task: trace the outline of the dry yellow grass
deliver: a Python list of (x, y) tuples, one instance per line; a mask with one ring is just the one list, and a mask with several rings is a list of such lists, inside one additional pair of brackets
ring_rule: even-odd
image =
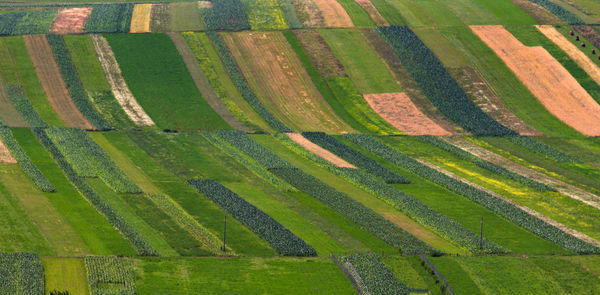
[(146, 33), (150, 32), (150, 22), (151, 18), (152, 4), (136, 4), (133, 10), (131, 23), (130, 30), (131, 33)]

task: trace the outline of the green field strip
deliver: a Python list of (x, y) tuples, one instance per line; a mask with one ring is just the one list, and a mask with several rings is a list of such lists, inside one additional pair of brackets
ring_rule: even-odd
[(367, 40), (358, 30), (350, 29), (324, 29), (319, 31), (334, 53), (344, 66), (345, 70), (357, 89), (362, 94), (366, 94), (399, 92), (403, 91), (400, 85), (396, 80), (386, 65), (375, 51), (370, 46)]
[(9, 93), (10, 87), (0, 78), (0, 120), (4, 125), (12, 127), (29, 127), (29, 125), (22, 114), (17, 110), (16, 105), (12, 102), (14, 101)]
[(535, 139), (549, 145), (555, 147), (569, 156), (574, 157), (582, 161), (586, 164), (597, 167), (600, 162), (600, 145), (594, 142), (598, 140), (594, 138), (568, 138), (546, 137), (540, 137)]
[(358, 4), (353, 0), (336, 0), (344, 9), (348, 14), (351, 19), (354, 26), (359, 27), (375, 27), (376, 23), (372, 20), (368, 13)]
[(278, 0), (240, 0), (243, 6), (252, 30), (284, 30), (289, 28), (285, 18), (285, 14), (281, 8)]
[(19, 167), (13, 164), (1, 164), (0, 171), (3, 179), (0, 183), (0, 213), (3, 218), (0, 221), (0, 248), (4, 252), (12, 252), (27, 251), (39, 253), (43, 255), (51, 255), (56, 253), (42, 235), (40, 231), (30, 218), (20, 202), (12, 194), (3, 183), (5, 176)]
[(65, 258), (43, 257), (45, 284), (45, 294), (49, 295), (51, 291), (68, 291), (70, 295), (88, 295), (89, 293), (84, 264), (81, 258)]
[(174, 3), (168, 4), (168, 9), (169, 17), (167, 26), (169, 31), (200, 31), (205, 29), (205, 25), (201, 13), (201, 9), (198, 8), (198, 4), (195, 2), (180, 2), (178, 3)]
[(24, 41), (22, 37), (2, 37), (0, 40), (0, 74), (4, 82), (9, 85), (22, 85), (26, 96), (30, 101), (36, 111), (45, 122), (51, 126), (65, 126), (64, 122), (57, 115), (47, 100), (46, 95), (38, 79), (35, 69), (26, 49)]
[[(447, 68), (457, 68), (467, 66), (470, 64), (468, 57), (464, 55), (451, 39), (443, 35), (443, 33), (446, 29), (446, 27), (437, 28), (427, 27), (418, 27), (414, 28), (411, 28), (423, 42)], [(462, 26), (459, 28), (467, 28)]]
[(569, 261), (563, 257), (534, 257), (530, 260), (540, 268), (546, 272), (546, 274), (559, 284), (566, 293), (575, 294), (584, 294), (592, 290), (597, 290), (600, 286), (600, 277), (589, 272), (582, 272), (580, 266)]
[(390, 1), (386, 0), (371, 0), (371, 3), (390, 25), (406, 25), (407, 23), (403, 16)]
[[(205, 294), (260, 294), (264, 293), (275, 294), (330, 294), (332, 289), (337, 294), (357, 294), (350, 281), (330, 258), (184, 258), (159, 259), (145, 258), (135, 260), (137, 292), (141, 294), (157, 293), (162, 294), (191, 294), (200, 290)], [(188, 276), (182, 278), (179, 272), (184, 272)], [(222, 283), (215, 284), (216, 280)]]
[[(490, 86), (510, 111), (526, 123), (541, 132), (549, 136), (572, 137), (582, 136), (581, 134), (562, 122), (552, 115), (522, 83), (495, 53), (467, 27), (448, 27), (439, 30), (457, 49)], [(430, 46), (435, 46), (431, 43), (426, 44)]]
[(109, 123), (117, 128), (134, 128), (134, 124), (129, 118), (112, 93), (111, 87), (106, 80), (102, 67), (98, 59), (91, 39), (85, 35), (72, 35), (70, 36), (65, 36), (64, 39), (82, 83), (91, 101), (95, 107)]
[(455, 292), (455, 294), (474, 295), (480, 294), (478, 295), (484, 294), (475, 283), (468, 273), (462, 268), (460, 264), (456, 262), (453, 258), (449, 257), (433, 257), (429, 259), (444, 277), (448, 283)]
[(413, 267), (409, 260), (416, 257), (407, 257), (396, 255), (387, 255), (380, 258), (383, 263), (393, 272), (398, 280), (399, 281), (408, 287), (412, 289), (427, 289), (427, 285), (424, 280), (420, 275)]
[[(196, 191), (175, 175), (180, 173), (184, 170), (178, 170), (171, 161), (174, 154), (164, 146), (165, 144), (160, 137), (134, 132), (126, 133), (111, 133), (107, 135), (108, 139), (125, 154), (152, 179), (152, 183), (176, 202), (201, 224), (218, 237), (222, 238), (224, 212), (219, 209), (215, 204)], [(236, 253), (255, 256), (271, 256), (275, 254), (274, 250), (228, 214), (228, 244)], [(191, 151), (187, 154), (178, 150), (177, 157), (186, 162), (199, 156), (195, 151)], [(203, 163), (211, 163), (211, 155), (205, 155), (200, 160), (203, 164), (195, 167), (205, 167)]]
[(15, 136), (21, 145), (34, 162), (53, 184), (56, 188), (57, 192), (53, 194), (49, 200), (70, 224), (81, 237), (85, 243), (90, 253), (104, 255), (135, 255), (135, 252), (128, 242), (108, 223), (106, 219), (95, 210), (90, 205), (72, 185), (55, 162), (41, 145), (33, 133), (27, 129), (14, 129)]
[[(555, 26), (555, 29), (564, 35), (564, 37), (568, 40), (574, 45), (578, 47), (589, 59), (597, 65), (600, 66), (600, 59), (598, 59), (598, 55), (596, 54), (592, 54), (592, 50), (594, 50), (598, 53), (600, 52), (600, 48), (596, 47), (594, 43), (584, 37), (578, 30), (574, 29), (574, 26)], [(582, 48), (581, 45), (583, 43), (587, 44), (585, 48)], [(575, 36), (571, 36), (570, 33), (572, 31), (574, 32)], [(575, 35), (576, 36), (580, 37), (580, 41), (577, 41)]]
[(407, 21), (409, 26), (459, 26), (464, 25), (464, 22), (449, 9), (442, 1), (436, 0), (413, 1), (409, 0), (391, 0), (392, 3), (398, 2), (397, 4), (399, 10)]
[(11, 85), (6, 89), (6, 93), (12, 102), (17, 111), (18, 110), (17, 114), (20, 113), (30, 127), (47, 127), (47, 125), (35, 110), (33, 106), (29, 100), (26, 96), (21, 85)]
[(161, 34), (140, 34), (136, 35), (124, 34), (107, 34), (105, 36), (114, 52), (128, 86), (142, 107), (159, 127), (174, 129), (230, 129), (229, 125), (220, 118), (204, 100), (195, 86), (183, 61), (174, 45), (167, 35)]

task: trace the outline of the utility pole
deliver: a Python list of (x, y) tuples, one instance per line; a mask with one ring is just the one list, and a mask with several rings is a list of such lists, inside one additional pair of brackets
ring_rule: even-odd
[(223, 241), (223, 245), (221, 249), (224, 252), (226, 252), (226, 226), (227, 218), (225, 214), (224, 225), (224, 232)]
[(480, 238), (480, 250), (483, 250), (483, 225), (484, 221), (482, 216), (481, 221)]

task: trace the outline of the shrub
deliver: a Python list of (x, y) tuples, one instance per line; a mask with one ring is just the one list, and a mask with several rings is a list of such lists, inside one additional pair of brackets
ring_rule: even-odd
[(344, 135), (355, 143), (395, 164), (411, 171), (458, 194), (463, 196), (531, 232), (545, 239), (553, 242), (567, 249), (578, 253), (585, 254), (600, 253), (600, 248), (585, 242), (571, 235), (566, 233), (555, 227), (511, 204), (486, 192), (473, 187), (463, 182), (450, 177), (425, 165), (382, 143), (369, 135), (348, 134)]
[(33, 106), (26, 96), (21, 85), (10, 85), (7, 89), (7, 94), (11, 101), (15, 107), (23, 116), (27, 122), (31, 127), (47, 127), (47, 125), (35, 110)]
[(373, 253), (357, 253), (347, 256), (340, 257), (340, 260), (348, 270), (349, 268), (351, 273), (356, 273), (364, 284), (365, 289), (365, 294), (392, 295), (404, 294), (409, 295), (409, 288), (399, 281), (391, 270), (386, 265), (382, 263), (377, 255)]
[(45, 287), (44, 278), (44, 271), (42, 262), (37, 253), (0, 253), (0, 294), (44, 294)]
[(250, 105), (267, 123), (280, 132), (292, 132), (292, 130), (287, 127), (270, 113), (258, 99), (248, 84), (248, 83), (238, 67), (232, 55), (224, 41), (218, 33), (214, 32), (208, 32), (207, 34), (213, 42), (226, 69), (231, 79), (242, 96)]
[(208, 9), (202, 9), (202, 16), (208, 30), (222, 30), (233, 31), (248, 30), (250, 29), (250, 25), (242, 4), (239, 0), (212, 0), (212, 8)]
[(394, 26), (392, 27), (377, 27), (378, 31), (393, 49), (396, 55), (421, 87), (431, 102), (445, 115), (466, 130), (478, 135), (498, 136), (515, 134), (515, 132), (500, 124), (476, 106), (433, 53), (418, 37), (410, 28), (402, 26)]
[(92, 295), (106, 295), (110, 294), (129, 295), (136, 295), (136, 290), (135, 273), (133, 267), (133, 262), (131, 259), (108, 256), (86, 256), (84, 260), (87, 276), (87, 280), (91, 290)]
[(538, 140), (532, 137), (524, 136), (509, 136), (510, 141), (523, 147), (531, 151), (532, 152), (537, 153), (554, 160), (558, 162), (573, 163), (584, 163), (575, 157), (566, 154), (561, 151)]
[(57, 190), (55, 188), (33, 162), (30, 158), (22, 148), (14, 137), (12, 131), (8, 128), (4, 127), (0, 127), (0, 139), (9, 150), (12, 155), (17, 161), (19, 165), (23, 170), (31, 179), (36, 186), (43, 192), (54, 192)]
[(382, 166), (373, 160), (345, 145), (334, 138), (322, 132), (304, 132), (301, 134), (309, 140), (330, 151), (338, 156), (359, 167), (364, 169), (368, 172), (378, 176), (384, 179), (386, 183), (396, 183), (407, 184), (411, 182), (408, 179), (393, 172)]
[(125, 33), (129, 32), (134, 3), (125, 3), (123, 4), (103, 4), (94, 6), (94, 7), (85, 25), (84, 32), (87, 33), (118, 33), (120, 32)]
[(260, 237), (265, 240), (275, 248), (281, 254), (285, 256), (317, 256), (316, 250), (268, 215), (233, 192), (215, 180), (207, 180), (191, 179), (188, 182), (206, 196), (217, 204), (223, 209), (250, 229)]

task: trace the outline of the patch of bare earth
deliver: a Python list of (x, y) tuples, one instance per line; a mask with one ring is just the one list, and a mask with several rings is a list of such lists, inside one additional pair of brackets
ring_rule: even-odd
[(544, 135), (524, 122), (510, 111), (505, 105), (496, 95), (493, 90), (477, 71), (470, 67), (463, 67), (461, 68), (454, 68), (450, 70), (460, 85), (477, 106), (498, 122), (517, 132), (521, 135), (534, 136)]
[(347, 76), (344, 67), (334, 54), (329, 46), (320, 34), (314, 30), (295, 30), (294, 33), (305, 49), (311, 61), (324, 78), (338, 77)]
[(110, 46), (105, 38), (100, 35), (90, 35), (97, 55), (104, 72), (107, 82), (108, 82), (115, 97), (129, 118), (138, 126), (151, 126), (155, 125), (153, 121), (145, 112), (139, 104), (129, 89), (121, 73), (118, 63)]
[(319, 9), (316, 5), (312, 0), (292, 0), (292, 3), (296, 9), (298, 16), (302, 23), (303, 27), (307, 28), (324, 27), (325, 25), (325, 21), (323, 16)]
[(335, 0), (314, 0), (314, 2), (321, 12), (327, 26), (328, 27), (353, 27), (354, 25), (350, 17), (343, 7)]
[(449, 143), (482, 159), (500, 166), (510, 171), (554, 188), (562, 194), (586, 204), (594, 207), (600, 209), (600, 196), (591, 193), (537, 171), (514, 162), (499, 155), (491, 151), (477, 145), (461, 137), (449, 137), (444, 139)]
[(0, 163), (9, 163), (13, 164), (17, 163), (16, 159), (11, 155), (7, 147), (0, 141)]
[(590, 244), (600, 247), (600, 241), (590, 237), (585, 234), (570, 228), (538, 212), (502, 196), (494, 192), (476, 184), (469, 181), (453, 173), (435, 165), (420, 159), (415, 159), (425, 165), (447, 176), (464, 183), (472, 187), (485, 192), (495, 197), (513, 205), (518, 208), (552, 226), (553, 226), (566, 233)]
[(76, 107), (71, 98), (53, 55), (52, 50), (47, 40), (45, 35), (27, 35), (23, 36), (27, 50), (35, 68), (39, 80), (50, 104), (57, 114), (65, 123), (69, 127), (84, 129), (94, 129), (94, 127), (83, 115)]
[(385, 18), (380, 14), (376, 8), (371, 2), (370, 0), (353, 0), (366, 11), (374, 22), (379, 26), (389, 26), (389, 24)]
[(591, 96), (559, 62), (542, 47), (526, 47), (509, 32), (501, 26), (471, 26), (471, 28), (505, 63), (521, 81), (544, 106), (549, 112), (568, 125), (585, 135), (592, 136), (600, 136), (600, 106)]
[(334, 154), (316, 144), (305, 138), (302, 134), (296, 133), (286, 133), (287, 136), (292, 140), (314, 154), (326, 160), (332, 164), (338, 167), (347, 168), (352, 168), (356, 169), (356, 167)]
[(382, 94), (365, 94), (364, 97), (372, 109), (386, 121), (399, 130), (409, 135), (423, 135), (448, 136), (453, 135), (442, 128), (426, 116), (416, 107), (405, 93), (386, 93)]
[(130, 33), (146, 33), (150, 32), (150, 20), (152, 9), (153, 4), (136, 4), (133, 10), (130, 29)]
[(74, 34), (83, 33), (84, 28), (87, 20), (92, 10), (92, 7), (87, 7), (83, 8), (72, 8), (60, 9), (57, 16), (54, 20), (51, 27), (50, 32), (56, 34)]

